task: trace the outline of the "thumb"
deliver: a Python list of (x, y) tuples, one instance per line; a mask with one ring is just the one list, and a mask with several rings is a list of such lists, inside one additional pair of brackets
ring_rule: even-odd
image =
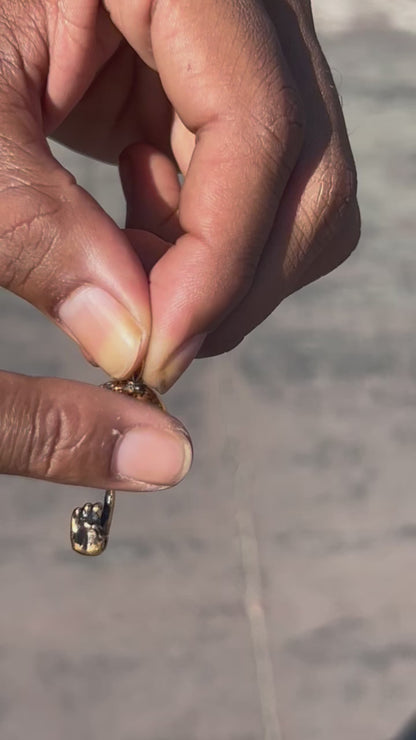
[(186, 171), (178, 205), (181, 234), (154, 266), (149, 277), (152, 318), (152, 332), (143, 372), (144, 381), (164, 392), (171, 386), (197, 354), (207, 335), (218, 327), (241, 302), (252, 286), (260, 259), (274, 222), (281, 196), (301, 150), (303, 139), (302, 112), (297, 92), (285, 61), (273, 26), (262, 2), (247, 0), (242, 3), (235, 0), (145, 0), (131, 3), (126, 0), (105, 0), (114, 23), (137, 53), (159, 73), (162, 85), (175, 113), (171, 134), (171, 146), (177, 160)]
[(124, 378), (140, 366), (146, 353), (150, 330), (150, 309), (147, 277), (140, 261), (123, 233), (98, 205), (53, 158), (44, 138), (40, 123), (29, 107), (24, 109), (20, 98), (0, 83), (0, 107), (2, 111), (2, 142), (0, 146), (0, 179), (2, 194), (0, 201), (0, 284), (30, 302), (64, 329), (81, 347), (86, 354), (110, 375)]
[(192, 457), (192, 450), (188, 435), (180, 423), (153, 405), (85, 384), (49, 378), (30, 378), (0, 371), (0, 473), (24, 476), (58, 482), (106, 489), (113, 488), (129, 491), (141, 491), (156, 490), (174, 485), (180, 481), (189, 469)]

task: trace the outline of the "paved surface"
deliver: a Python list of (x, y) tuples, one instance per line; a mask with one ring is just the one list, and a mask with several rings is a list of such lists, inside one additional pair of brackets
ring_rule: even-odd
[[(359, 167), (365, 231), (359, 252), (332, 277), (292, 298), (231, 356), (196, 363), (168, 397), (170, 410), (184, 419), (195, 437), (196, 461), (188, 480), (171, 494), (120, 496), (111, 547), (104, 558), (91, 562), (75, 557), (67, 547), (68, 514), (85, 497), (82, 490), (8, 478), (1, 482), (0, 567), (0, 733), (2, 740), (95, 738), (109, 740), (385, 740), (397, 735), (416, 709), (416, 591), (414, 587), (416, 548), (415, 448), (416, 440), (416, 313), (415, 200), (416, 45), (413, 35), (393, 28), (378, 14), (373, 23), (324, 25), (323, 42), (336, 74)], [(0, 296), (2, 334), (1, 363), (7, 369), (99, 381), (99, 374), (86, 366), (74, 347), (30, 307), (6, 294)], [(65, 162), (116, 217), (121, 218), (121, 202), (113, 169), (83, 163), (66, 152)], [(411, 15), (413, 1), (401, 4)]]

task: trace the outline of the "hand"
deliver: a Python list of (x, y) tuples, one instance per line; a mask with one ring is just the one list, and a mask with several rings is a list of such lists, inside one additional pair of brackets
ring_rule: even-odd
[[(0, 259), (2, 283), (56, 320), (108, 374), (123, 378), (144, 362), (144, 381), (163, 390), (170, 386), (196, 354), (218, 353), (231, 348), (268, 315), (287, 294), (332, 269), (349, 254), (357, 241), (359, 219), (355, 196), (355, 173), (337, 93), (315, 36), (308, 0), (139, 0), (106, 0), (107, 11), (95, 0), (1, 0), (0, 40), (2, 52), (0, 173), (2, 182)], [(127, 198), (130, 241), (52, 157), (45, 143), (45, 132), (92, 156), (115, 161), (129, 145), (121, 159), (121, 171)], [(183, 189), (178, 188), (175, 161), (186, 176)], [(150, 286), (142, 264), (150, 271)]]
[[(0, 0), (0, 42), (2, 51), (0, 83), (0, 282), (57, 322), (80, 345), (85, 354), (112, 375), (123, 378), (142, 365), (145, 382), (166, 390), (196, 355), (230, 350), (291, 291), (332, 269), (349, 254), (359, 237), (354, 169), (336, 92), (315, 37), (309, 6), (300, 0), (261, 3), (257, 0), (107, 0), (107, 11), (94, 0)], [(106, 400), (106, 413), (101, 409), (102, 399), (86, 386), (31, 380), (5, 374), (1, 402), (3, 437), (0, 471), (106, 487), (116, 484), (109, 460), (116, 449), (112, 428), (117, 417), (116, 435), (127, 438), (128, 428), (141, 429), (144, 410), (128, 399)], [(122, 232), (52, 157), (44, 136), (49, 134), (88, 154), (115, 162), (121, 155), (121, 172), (128, 206), (127, 233)], [(159, 434), (163, 427), (178, 439), (174, 420), (158, 421), (152, 408), (149, 426)], [(181, 445), (183, 467), (173, 478), (178, 479), (190, 464), (189, 443)], [(137, 470), (130, 476), (116, 475), (127, 489), (137, 487)], [(177, 183), (176, 161), (186, 178), (182, 190)], [(173, 477), (164, 471), (155, 477), (160, 484)], [(161, 465), (163, 450), (157, 455), (143, 457)]]
[[(144, 380), (163, 391), (170, 386), (194, 356), (221, 353), (234, 347), (289, 294), (335, 268), (351, 253), (359, 237), (359, 214), (356, 199), (355, 171), (337, 92), (315, 35), (309, 0), (167, 0), (132, 2), (105, 0), (113, 22), (132, 46), (126, 49), (122, 42), (106, 67), (57, 132), (61, 140), (92, 155), (117, 160), (122, 147), (121, 174), (127, 201), (128, 236), (150, 275), (152, 329), (144, 369)], [(177, 164), (185, 176), (184, 187), (179, 189), (176, 174)], [(92, 116), (99, 109), (100, 123)]]

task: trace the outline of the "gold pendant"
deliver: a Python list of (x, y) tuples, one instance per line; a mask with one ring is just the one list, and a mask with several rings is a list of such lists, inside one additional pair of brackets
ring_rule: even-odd
[[(74, 509), (71, 519), (70, 532), (71, 548), (77, 553), (88, 556), (96, 556), (101, 554), (107, 546), (115, 504), (116, 495), (114, 489), (105, 491), (104, 502), (98, 502), (94, 504), (88, 503)], [(126, 381), (113, 379), (103, 384), (103, 387), (114, 392), (123, 393), (136, 399), (157, 405), (161, 410), (165, 409), (157, 394), (144, 384), (137, 375)]]

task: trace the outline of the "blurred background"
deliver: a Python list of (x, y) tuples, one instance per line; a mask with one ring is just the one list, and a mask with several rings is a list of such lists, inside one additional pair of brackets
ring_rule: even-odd
[[(355, 255), (333, 275), (292, 297), (230, 356), (196, 362), (167, 397), (168, 408), (191, 429), (197, 458), (188, 480), (170, 493), (119, 496), (109, 550), (101, 559), (89, 561), (71, 553), (67, 529), (72, 508), (90, 497), (85, 490), (11, 478), (0, 481), (0, 733), (2, 740), (96, 738), (111, 740), (383, 740), (398, 737), (416, 709), (416, 500), (415, 496), (416, 394), (416, 267), (415, 236), (416, 10), (414, 0), (315, 0), (316, 23), (341, 96), (359, 172), (364, 237)], [(101, 382), (101, 374), (89, 367), (69, 340), (21, 300), (0, 294), (1, 366), (8, 370)], [(123, 220), (123, 204), (116, 171), (55, 147), (56, 154), (120, 224)], [(416, 735), (410, 728), (399, 737), (414, 740)]]

